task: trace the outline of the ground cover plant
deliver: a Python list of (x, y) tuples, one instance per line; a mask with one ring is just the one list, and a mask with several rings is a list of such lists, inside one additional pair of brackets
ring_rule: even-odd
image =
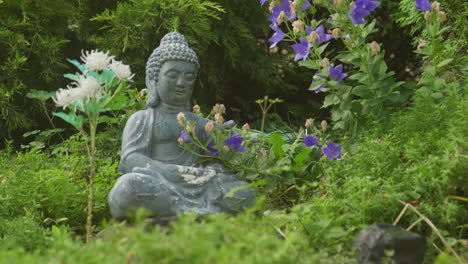
[[(247, 180), (257, 193), (257, 202), (253, 207), (236, 216), (221, 214), (198, 217), (193, 214), (182, 215), (168, 227), (151, 226), (145, 221), (146, 213), (141, 210), (127, 223), (118, 223), (110, 219), (107, 195), (119, 176), (118, 167), (121, 130), (127, 118), (145, 105), (146, 91), (137, 86), (139, 70), (134, 70), (136, 80), (129, 89), (127, 81), (133, 77), (129, 69), (115, 61), (113, 67), (108, 53), (95, 51), (83, 54), (83, 64), (70, 57), (81, 73), (64, 76), (76, 82), (69, 90), (46, 89), (30, 91), (29, 95), (48, 111), (50, 128), (25, 132), (22, 147), (13, 140), (4, 140), (0, 155), (0, 263), (326, 263), (355, 263), (352, 243), (357, 233), (371, 223), (396, 223), (426, 236), (428, 247), (424, 263), (465, 263), (468, 259), (468, 100), (466, 96), (467, 60), (460, 30), (465, 30), (459, 23), (466, 15), (467, 3), (430, 2), (425, 0), (403, 0), (397, 4), (384, 1), (357, 0), (311, 1), (263, 1), (255, 2), (255, 13), (262, 13), (271, 28), (269, 43), (263, 43), (275, 58), (287, 63), (298, 61), (300, 67), (292, 66), (294, 71), (305, 71), (311, 95), (320, 98), (328, 122), (313, 112), (297, 121), (273, 119), (276, 106), (288, 104), (288, 100), (247, 98), (240, 106), (249, 105), (246, 110), (261, 106), (256, 122), (244, 123), (231, 105), (218, 103), (213, 108), (195, 105), (193, 112), (213, 121), (204, 129), (214, 136), (207, 142), (197, 141), (191, 132), (192, 125), (181, 115), (177, 117), (184, 128), (178, 142), (189, 151), (204, 150), (198, 154), (205, 160), (217, 160), (232, 172)], [(192, 6), (204, 20), (197, 27), (191, 28), (196, 22), (188, 18), (162, 26), (167, 30), (175, 23), (193, 41), (212, 26), (210, 21), (221, 16), (224, 4), (228, 13), (233, 7), (221, 1), (199, 1), (175, 4), (129, 1), (116, 4), (115, 11), (106, 11), (92, 19), (110, 23), (107, 38), (95, 41), (105, 48), (107, 41), (118, 42), (131, 51), (132, 61), (145, 60), (137, 51), (141, 44), (147, 50), (154, 48), (154, 43), (115, 41), (116, 33), (125, 30), (123, 18), (137, 7), (146, 10), (151, 3), (168, 13)], [(378, 10), (390, 10), (402, 31), (408, 30), (422, 67), (415, 72), (416, 78), (400, 79), (401, 73), (393, 74), (389, 66), (385, 43), (378, 43), (372, 39), (383, 23), (371, 19)], [(28, 89), (20, 83), (23, 78), (10, 62), (13, 78), (1, 83), (0, 91)], [(105, 89), (101, 93), (81, 94), (70, 102), (64, 93), (86, 88), (86, 78), (97, 78), (91, 90)], [(56, 115), (76, 127), (80, 133), (72, 132), (52, 118), (63, 106), (70, 110)], [(3, 97), (3, 107), (19, 99), (17, 91), (15, 96)], [(106, 66), (93, 64), (93, 56), (106, 57)], [(432, 227), (411, 209), (401, 214), (402, 208), (413, 208), (430, 220)], [(267, 70), (260, 75), (268, 85), (275, 85)], [(0, 1), (0, 8), (5, 5), (14, 10), (18, 7), (9, 1)], [(9, 27), (0, 31), (5, 36), (15, 31)], [(290, 51), (280, 58), (274, 49)], [(52, 96), (60, 108), (52, 107)], [(59, 84), (56, 75), (50, 83)], [(4, 116), (2, 120), (21, 120)]]

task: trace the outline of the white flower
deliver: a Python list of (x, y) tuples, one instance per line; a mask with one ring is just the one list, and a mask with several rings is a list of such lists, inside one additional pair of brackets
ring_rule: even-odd
[(73, 104), (82, 104), (83, 97), (83, 93), (81, 88), (72, 88), (68, 86), (67, 85), (67, 89), (64, 89), (60, 88), (55, 97), (52, 98), (58, 107), (59, 106), (63, 107), (64, 110), (68, 105)]
[(115, 73), (116, 77), (120, 80), (125, 79), (130, 80), (133, 78), (134, 74), (132, 74), (129, 66), (121, 62), (116, 60), (112, 60), (112, 62), (108, 67), (109, 69)]
[(93, 98), (100, 99), (104, 94), (104, 92), (98, 80), (91, 76), (81, 76), (79, 82), (75, 83), (82, 91), (83, 99), (88, 99)]
[(87, 68), (92, 70), (99, 71), (103, 70), (108, 67), (109, 64), (113, 56), (108, 56), (109, 52), (105, 53), (97, 50), (85, 51), (82, 50), (82, 54), (81, 59), (85, 64)]

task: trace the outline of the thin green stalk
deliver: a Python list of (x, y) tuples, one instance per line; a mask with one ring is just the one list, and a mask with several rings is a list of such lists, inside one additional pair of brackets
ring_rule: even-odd
[(97, 119), (98, 115), (92, 116), (88, 115), (90, 120), (90, 139), (91, 143), (90, 150), (90, 175), (89, 184), (87, 212), (86, 229), (86, 243), (90, 242), (92, 232), (91, 227), (92, 229), (92, 212), (93, 208), (94, 188), (94, 180), (96, 173), (95, 165), (96, 147), (96, 141)]

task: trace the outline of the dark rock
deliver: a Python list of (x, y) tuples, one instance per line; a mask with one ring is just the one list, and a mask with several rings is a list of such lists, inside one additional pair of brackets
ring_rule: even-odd
[(391, 258), (396, 264), (414, 264), (423, 263), (424, 255), (427, 248), (425, 238), (417, 233), (407, 231), (401, 227), (388, 224), (374, 224), (361, 231), (354, 243), (354, 245), (357, 249), (357, 259), (359, 264), (380, 264), (386, 254), (386, 250), (394, 252)]

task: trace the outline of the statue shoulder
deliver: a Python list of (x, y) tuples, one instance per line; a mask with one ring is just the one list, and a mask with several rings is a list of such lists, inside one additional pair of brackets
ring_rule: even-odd
[(130, 125), (134, 126), (134, 125), (138, 124), (142, 123), (141, 124), (145, 123), (145, 121), (148, 121), (151, 116), (153, 109), (149, 108), (148, 109), (142, 110), (136, 112), (131, 115), (127, 122), (127, 126)]
[(206, 119), (194, 113), (190, 112), (186, 112), (185, 115), (186, 113), (186, 117), (188, 120), (199, 122), (206, 123)]

